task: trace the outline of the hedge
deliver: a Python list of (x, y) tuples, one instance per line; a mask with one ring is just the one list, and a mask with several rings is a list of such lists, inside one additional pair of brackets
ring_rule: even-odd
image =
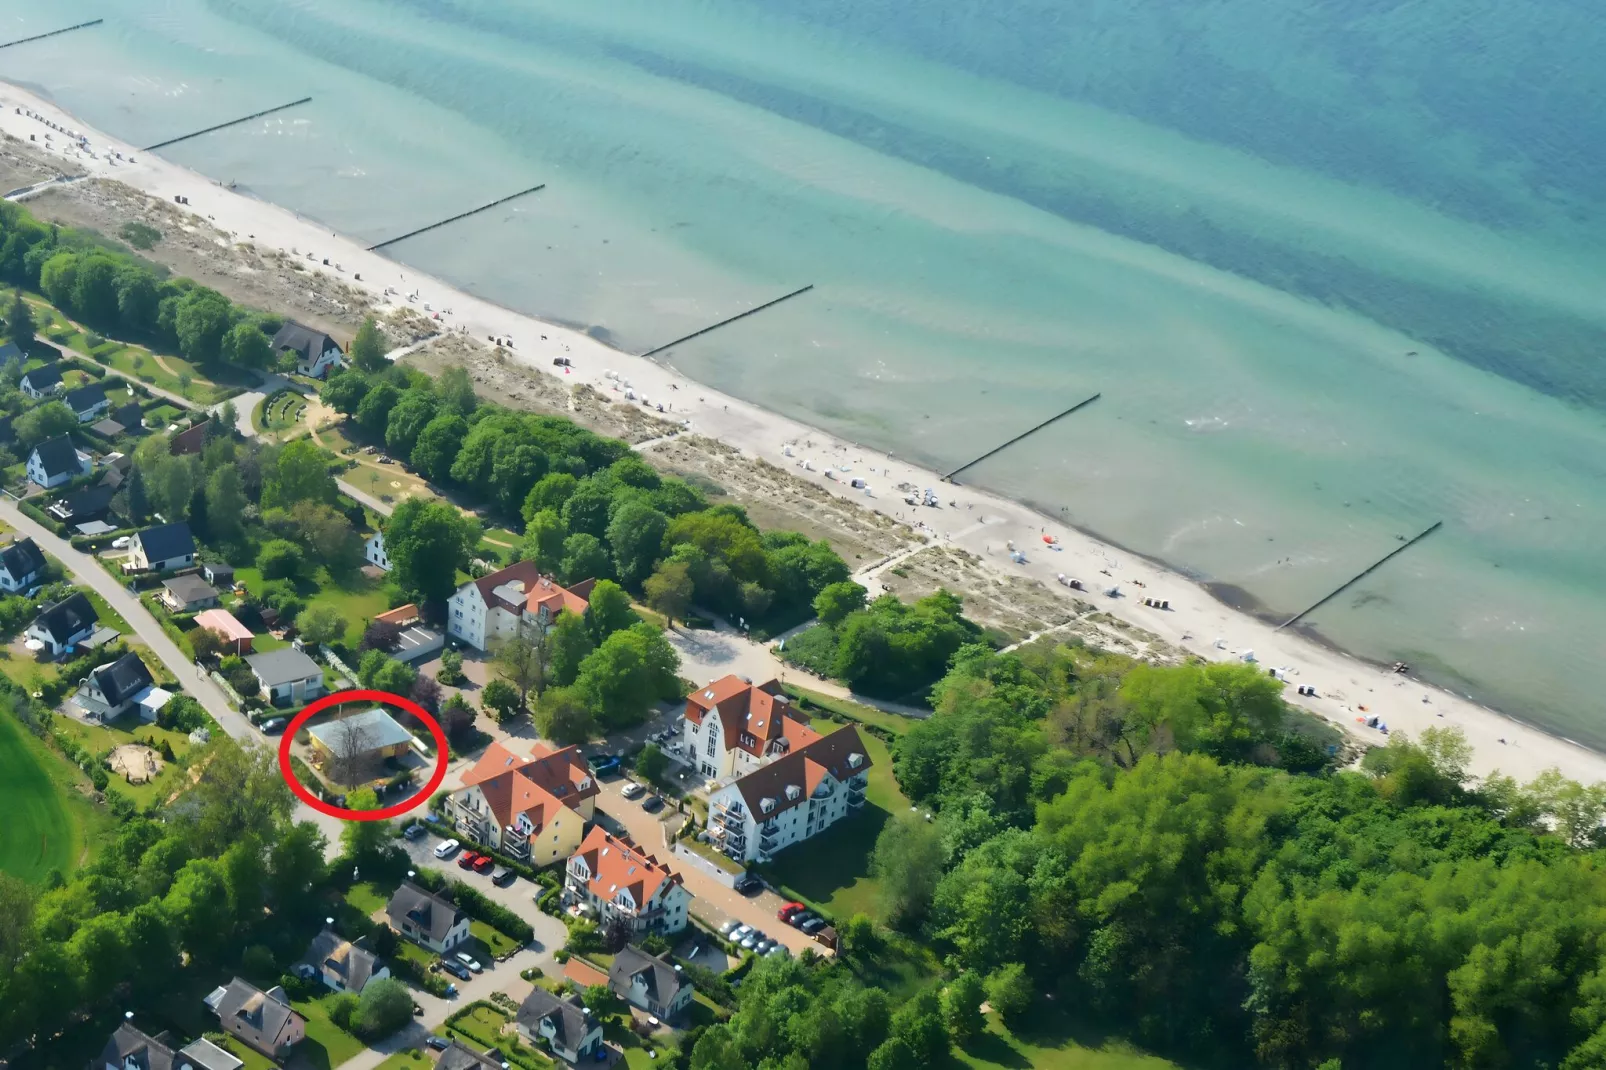
[(530, 924), (509, 909), (489, 899), (477, 889), (458, 881), (449, 881), (448, 885), (452, 893), (455, 903), (471, 917), (488, 924), (521, 945), (530, 943), (534, 938), (534, 931)]
[(66, 525), (50, 517), (30, 501), (19, 501), (18, 506), (19, 510), (26, 516), (44, 526), (54, 534), (60, 537), (66, 537), (68, 533)]

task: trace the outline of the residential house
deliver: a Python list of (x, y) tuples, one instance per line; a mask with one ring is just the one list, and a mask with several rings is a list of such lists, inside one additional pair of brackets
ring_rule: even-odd
[(125, 432), (126, 428), (114, 419), (110, 417), (105, 417), (90, 425), (89, 431), (107, 440), (114, 439)]
[(330, 989), (343, 992), (361, 993), (370, 981), (390, 977), (390, 972), (384, 962), (358, 942), (354, 943), (346, 940), (329, 928), (325, 928), (312, 940), (304, 961)]
[(268, 652), (251, 655), (245, 659), (257, 679), (265, 699), (275, 706), (302, 705), (320, 696), (325, 692), (322, 669), (301, 650), (291, 646)]
[(304, 1018), (292, 1009), (288, 996), (280, 986), (274, 986), (265, 992), (236, 976), (228, 986), (217, 988), (204, 1002), (219, 1018), (222, 1029), (271, 1059), (281, 1061), (288, 1057), (294, 1045), (305, 1037), (306, 1022)]
[(314, 378), (324, 378), (330, 369), (339, 367), (343, 356), (341, 348), (337, 342), (325, 333), (312, 330), (292, 321), (286, 321), (272, 338), (272, 349), (277, 353), (289, 351), (295, 354), (297, 373)]
[(154, 680), (148, 668), (136, 653), (129, 651), (116, 660), (92, 669), (73, 697), (77, 704), (87, 712), (105, 721), (114, 720), (133, 708), (143, 695), (154, 687)]
[(116, 451), (105, 456), (102, 460), (105, 470), (99, 485), (111, 487), (115, 490), (121, 487), (132, 468), (132, 458)]
[(66, 524), (75, 526), (104, 518), (115, 494), (115, 489), (104, 485), (96, 485), (68, 494), (52, 502), (45, 510), (48, 514)]
[(692, 1001), (695, 989), (679, 967), (671, 964), (663, 957), (651, 955), (632, 943), (617, 954), (609, 970), (609, 988), (620, 998), (650, 1015), (667, 1020), (679, 1015)]
[(69, 436), (62, 435), (37, 444), (30, 454), (26, 467), (28, 480), (46, 489), (52, 489), (90, 472), (92, 466), (89, 456), (76, 448)]
[(25, 637), (40, 641), (51, 656), (59, 656), (94, 634), (98, 617), (94, 608), (83, 592), (75, 592), (66, 598), (44, 607), (26, 631)]
[(788, 752), (751, 771), (731, 776), (710, 790), (709, 832), (712, 840), (727, 855), (740, 862), (765, 861), (784, 848), (818, 834), (837, 821), (863, 808), (870, 762), (855, 725), (846, 725), (801, 747)]
[(103, 418), (110, 408), (110, 403), (106, 396), (104, 388), (98, 383), (89, 383), (67, 391), (64, 398), (66, 404), (76, 415), (80, 423), (93, 423)]
[(368, 563), (384, 571), (389, 571), (392, 567), (385, 550), (382, 531), (371, 536), (365, 543), (365, 558)]
[(169, 442), (169, 452), (174, 455), (200, 454), (205, 446), (209, 429), (211, 424), (211, 420), (202, 420), (185, 430), (173, 435)]
[(189, 573), (164, 580), (160, 600), (174, 612), (192, 612), (216, 606), (219, 600), (219, 592), (197, 574)]
[(120, 425), (126, 431), (141, 432), (144, 426), (144, 415), (142, 407), (138, 401), (129, 401), (118, 406), (110, 413), (110, 418)]
[(332, 761), (351, 764), (352, 768), (376, 766), (387, 759), (401, 757), (408, 751), (413, 741), (412, 733), (399, 723), (384, 708), (376, 707), (365, 711), (311, 726), (307, 730), (312, 751), (326, 763)]
[(23, 374), (18, 385), (22, 393), (35, 400), (44, 400), (60, 392), (64, 383), (59, 366), (54, 363), (48, 363)]
[(48, 567), (46, 559), (32, 538), (24, 537), (0, 550), (0, 590), (11, 593), (29, 590), (43, 579)]
[(692, 898), (681, 877), (626, 838), (611, 836), (601, 825), (595, 825), (567, 864), (563, 899), (565, 906), (587, 905), (603, 924), (614, 918), (624, 918), (635, 938), (653, 932), (668, 936), (685, 928)]
[(440, 955), (467, 940), (470, 934), (470, 920), (467, 914), (450, 901), (426, 890), (410, 881), (404, 881), (392, 896), (386, 908), (387, 918), (392, 928), (422, 946)]
[(168, 1033), (164, 1032), (152, 1038), (125, 1020), (111, 1036), (99, 1055), (88, 1063), (88, 1070), (241, 1070), (242, 1060), (202, 1038), (174, 1052)]
[(444, 813), (463, 837), (540, 868), (573, 854), (582, 842), (585, 826), (594, 816), (595, 799), (601, 791), (578, 747), (572, 746), (553, 751), (538, 743), (529, 758), (520, 757), (501, 741), (492, 743), (472, 769), (462, 776), (463, 787), (449, 795)]
[(222, 634), (229, 644), (228, 653), (243, 656), (251, 652), (254, 639), (254, 634), (225, 609), (218, 608), (204, 610), (196, 614), (194, 621), (197, 627), (214, 630)]
[(0, 345), (0, 369), (4, 369), (8, 365), (14, 362), (20, 365), (26, 361), (28, 355), (14, 342), (8, 341)]
[(485, 1053), (478, 1052), (454, 1039), (441, 1053), (435, 1064), (435, 1070), (502, 1070), (506, 1065), (503, 1055), (494, 1048)]
[(584, 614), (593, 579), (566, 589), (550, 578), (541, 575), (534, 562), (522, 561), (463, 585), (449, 601), (448, 633), (480, 651), (518, 634), (523, 627), (544, 631), (563, 609)]
[(150, 528), (131, 537), (127, 562), (123, 565), (124, 571), (167, 571), (190, 566), (194, 563), (196, 545), (188, 523), (178, 522)]
[(521, 1004), (515, 1018), (517, 1031), (525, 1041), (573, 1064), (592, 1057), (603, 1045), (602, 1023), (585, 1008), (579, 996), (560, 997), (537, 985)]
[(758, 686), (739, 676), (728, 675), (691, 693), (686, 700), (683, 737), (687, 759), (695, 761), (702, 776), (713, 779), (750, 771), (768, 761), (821, 738), (784, 693), (779, 683), (772, 680)]
[(411, 663), (429, 658), (444, 647), (445, 637), (439, 630), (421, 625), (419, 611), (416, 604), (409, 603), (376, 615), (373, 621), (395, 625), (399, 629), (394, 646), (390, 651), (392, 657), (400, 661)]
[(207, 582), (221, 590), (228, 590), (234, 587), (235, 570), (232, 566), (220, 563), (204, 562), (201, 566), (201, 573)]

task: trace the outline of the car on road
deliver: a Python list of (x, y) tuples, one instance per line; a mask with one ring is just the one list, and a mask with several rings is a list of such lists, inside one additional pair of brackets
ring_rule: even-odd
[(501, 887), (506, 887), (511, 885), (517, 880), (517, 875), (511, 870), (505, 867), (498, 866), (491, 872), (491, 880), (494, 885)]
[(460, 844), (458, 840), (454, 839), (448, 839), (441, 843), (434, 849), (434, 853), (437, 858), (444, 859), (448, 859), (459, 850)]
[(661, 796), (654, 794), (650, 794), (642, 801), (641, 806), (644, 811), (648, 813), (655, 813), (663, 809), (665, 804)]
[(645, 789), (639, 782), (629, 781), (621, 789), (620, 794), (626, 799), (633, 799), (642, 794)]
[(286, 718), (271, 718), (260, 725), (261, 731), (265, 734), (275, 734), (283, 731), (287, 723)]
[(787, 903), (777, 911), (777, 919), (787, 923), (793, 914), (806, 910), (805, 904), (795, 901)]
[(792, 915), (786, 921), (795, 928), (801, 929), (806, 923), (812, 920), (816, 920), (817, 916), (806, 910), (792, 913)]
[(477, 853), (471, 850), (465, 850), (459, 857), (457, 861), (459, 868), (467, 870), (472, 868), (476, 863), (479, 857)]
[(458, 952), (455, 957), (456, 961), (467, 968), (474, 973), (482, 973), (484, 968), (476, 959), (464, 952)]
[(460, 963), (453, 960), (442, 960), (441, 965), (443, 970), (462, 980), (468, 981), (472, 976), (472, 972), (465, 966)]
[(426, 1038), (425, 1042), (427, 1046), (434, 1049), (443, 1051), (450, 1047), (450, 1041), (443, 1037), (431, 1034)]
[(404, 837), (410, 840), (415, 840), (421, 838), (426, 831), (424, 826), (415, 823), (407, 827), (404, 831)]
[(754, 894), (763, 889), (763, 882), (755, 875), (749, 873), (743, 875), (733, 886), (738, 893), (746, 896)]
[(492, 871), (495, 867), (495, 862), (489, 855), (481, 854), (475, 860), (472, 865), (473, 871), (479, 874), (486, 874)]

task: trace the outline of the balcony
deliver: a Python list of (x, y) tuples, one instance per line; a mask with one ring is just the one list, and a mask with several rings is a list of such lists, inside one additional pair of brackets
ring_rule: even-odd
[(847, 803), (850, 808), (858, 808), (863, 806), (865, 802), (865, 787), (862, 785), (850, 784), (847, 791)]

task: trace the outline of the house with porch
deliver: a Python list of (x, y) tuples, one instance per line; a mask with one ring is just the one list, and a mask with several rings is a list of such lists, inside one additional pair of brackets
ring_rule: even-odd
[(313, 330), (288, 319), (272, 338), (272, 348), (275, 353), (293, 353), (295, 360), (297, 373), (313, 378), (322, 379), (333, 369), (341, 366), (343, 355), (340, 345), (327, 334)]
[(103, 418), (110, 408), (110, 403), (102, 386), (98, 383), (89, 383), (65, 392), (63, 400), (74, 413), (81, 424), (93, 423)]
[(516, 1028), (521, 1038), (534, 1047), (547, 1049), (553, 1055), (572, 1064), (591, 1059), (603, 1044), (603, 1024), (585, 1008), (579, 996), (560, 997), (537, 985), (520, 1005), (515, 1018)]
[(563, 895), (564, 906), (584, 906), (604, 924), (614, 919), (624, 919), (634, 939), (653, 933), (668, 936), (686, 927), (692, 895), (685, 887), (682, 878), (628, 839), (611, 835), (600, 825), (595, 825), (567, 864)]
[(470, 934), (470, 918), (456, 904), (409, 881), (403, 881), (387, 904), (386, 913), (390, 926), (403, 936), (438, 954), (444, 954), (468, 939)]
[(140, 698), (154, 687), (154, 680), (148, 668), (136, 653), (130, 651), (114, 661), (97, 667), (90, 672), (74, 695), (75, 702), (88, 713), (104, 721), (114, 720), (133, 709)]
[(244, 1062), (202, 1037), (175, 1051), (174, 1042), (165, 1030), (153, 1037), (140, 1030), (129, 1021), (124, 1021), (113, 1033), (98, 1055), (88, 1063), (88, 1070), (240, 1070)]
[(75, 592), (65, 598), (42, 608), (25, 633), (26, 638), (36, 640), (43, 644), (44, 651), (53, 657), (59, 656), (94, 635), (98, 618), (94, 606), (82, 592)]
[(62, 390), (63, 381), (59, 365), (52, 363), (47, 363), (23, 374), (18, 384), (20, 391), (28, 397), (36, 401), (41, 401), (52, 397)]
[(322, 669), (302, 650), (292, 646), (252, 655), (245, 659), (256, 678), (263, 698), (271, 704), (280, 707), (305, 704), (325, 693)]
[(258, 1052), (280, 1063), (289, 1057), (295, 1044), (305, 1037), (306, 1020), (291, 1007), (289, 997), (282, 987), (274, 986), (265, 992), (236, 976), (228, 985), (217, 988), (203, 1002), (218, 1017), (223, 1031), (234, 1036)]
[(127, 562), (122, 566), (125, 572), (148, 571), (163, 572), (191, 566), (195, 562), (196, 544), (188, 524), (183, 521), (153, 527), (137, 533), (130, 538)]
[(539, 868), (572, 855), (581, 844), (586, 824), (594, 818), (595, 800), (601, 789), (576, 745), (552, 751), (538, 743), (526, 759), (499, 740), (491, 744), (474, 767), (462, 776), (463, 787), (449, 795), (444, 812), (461, 836)]
[(678, 966), (673, 965), (664, 957), (651, 955), (632, 943), (617, 954), (609, 970), (609, 988), (621, 999), (650, 1015), (666, 1020), (676, 1017), (693, 1001), (694, 987)]
[(219, 605), (219, 592), (196, 573), (188, 573), (164, 580), (160, 600), (174, 613), (193, 612)]
[(737, 862), (766, 861), (780, 850), (824, 832), (828, 827), (863, 808), (871, 763), (856, 726), (849, 724), (754, 769), (717, 782), (709, 792), (709, 832), (712, 843)]
[(360, 994), (369, 982), (391, 976), (387, 965), (359, 941), (354, 943), (345, 939), (326, 926), (312, 941), (304, 958), (304, 965), (331, 990)]

